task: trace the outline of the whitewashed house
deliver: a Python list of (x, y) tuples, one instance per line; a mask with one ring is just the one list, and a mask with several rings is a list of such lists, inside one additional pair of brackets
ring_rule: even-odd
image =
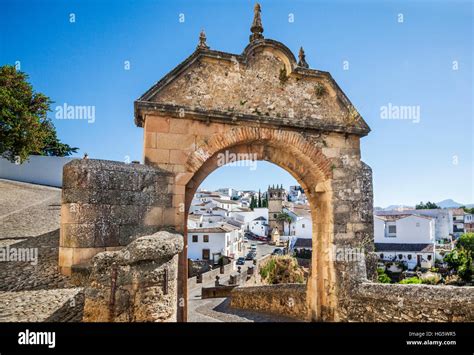
[(287, 222), (284, 223), (284, 235), (293, 236), (297, 238), (310, 239), (312, 238), (312, 221), (311, 214), (310, 210), (306, 207), (294, 207), (291, 209), (285, 208), (282, 210), (291, 216), (292, 220), (291, 224)]
[(455, 208), (457, 209), (452, 209), (453, 219), (453, 235), (456, 239), (460, 237), (465, 231), (465, 227), (464, 224), (465, 220), (465, 216), (466, 214), (462, 208)]
[(242, 255), (244, 251), (242, 235), (239, 232), (239, 228), (235, 226), (225, 223), (221, 225), (214, 227), (188, 229), (188, 258), (194, 260), (208, 260), (216, 264), (221, 256), (225, 256), (233, 258), (237, 258)]
[(238, 201), (230, 200), (219, 198), (214, 198), (213, 201), (216, 205), (218, 207), (224, 209), (228, 211), (232, 211), (237, 209), (241, 207), (240, 202)]
[(255, 235), (263, 237), (268, 235), (268, 223), (267, 219), (262, 216), (260, 216), (251, 221), (247, 223), (247, 230)]
[(382, 216), (378, 215), (374, 216), (374, 234), (375, 250), (381, 260), (386, 261), (399, 261), (405, 263), (410, 270), (417, 266), (428, 267), (434, 264), (435, 258), (435, 218), (420, 215), (406, 214), (392, 214)]
[(375, 211), (376, 216), (388, 216), (393, 215), (395, 216), (403, 214), (404, 215), (416, 215), (429, 217), (435, 219), (435, 238), (438, 242), (451, 240), (451, 236), (453, 235), (453, 214), (452, 210), (448, 209), (413, 209), (409, 210), (403, 210), (403, 212), (393, 211)]

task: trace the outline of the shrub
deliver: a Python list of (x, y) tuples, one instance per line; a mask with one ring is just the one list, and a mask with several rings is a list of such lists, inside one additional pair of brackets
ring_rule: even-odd
[(420, 284), (423, 282), (417, 277), (410, 277), (412, 278), (407, 278), (400, 281), (399, 283), (402, 284)]
[(391, 278), (385, 273), (384, 269), (379, 268), (377, 269), (378, 277), (378, 282), (383, 283), (391, 283)]
[(441, 279), (440, 276), (435, 274), (435, 275), (430, 276), (422, 278), (421, 281), (424, 284), (436, 285), (436, 284), (440, 283)]
[(295, 258), (287, 255), (283, 256), (273, 256), (261, 266), (259, 272), (262, 279), (265, 283), (270, 284), (300, 283), (304, 283), (305, 280), (304, 275), (304, 270), (298, 264)]

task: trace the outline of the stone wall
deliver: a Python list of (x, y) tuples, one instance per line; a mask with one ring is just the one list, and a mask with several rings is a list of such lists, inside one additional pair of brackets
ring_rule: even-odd
[(304, 320), (309, 317), (306, 299), (306, 284), (282, 284), (280, 285), (270, 285), (243, 287), (237, 287), (232, 290), (231, 295), (231, 307), (277, 314)]
[(346, 304), (347, 306), (340, 310), (342, 317), (345, 321), (379, 322), (474, 322), (474, 287), (439, 286), (418, 284), (409, 285), (370, 283), (366, 282), (360, 284), (356, 292)]
[(197, 283), (197, 277), (195, 276), (192, 277), (187, 279), (187, 284), (189, 289), (195, 288), (199, 285), (204, 284), (215, 281), (215, 277), (222, 274), (226, 274), (230, 273), (232, 271), (233, 267), (232, 263), (231, 263), (224, 266), (224, 272), (222, 273), (220, 267), (209, 271), (202, 274), (202, 282)]
[(137, 164), (128, 164), (110, 161), (82, 159), (72, 161), (64, 166), (63, 177), (59, 263), (62, 273), (70, 274), (71, 266), (86, 261), (99, 252), (119, 249), (128, 244), (137, 237), (155, 232), (168, 226), (174, 226), (174, 216), (169, 216), (173, 197), (172, 192), (173, 174), (148, 166)]
[(177, 309), (177, 291), (178, 253), (182, 251), (183, 245), (183, 239), (181, 235), (164, 232), (159, 232), (149, 236), (143, 236), (135, 240), (126, 247), (118, 251), (110, 252), (103, 252), (95, 255), (91, 261), (91, 270), (85, 290), (85, 301), (83, 321), (88, 322), (165, 322), (176, 321)]

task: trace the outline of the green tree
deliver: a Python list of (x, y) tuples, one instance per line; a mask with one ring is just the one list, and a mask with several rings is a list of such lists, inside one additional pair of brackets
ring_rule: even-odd
[(465, 249), (470, 251), (473, 256), (474, 254), (474, 233), (470, 232), (471, 233), (465, 233), (460, 236), (457, 242), (457, 246), (465, 248)]
[(260, 208), (262, 207), (261, 192), (259, 188), (258, 197), (258, 207)]
[(50, 98), (41, 93), (34, 92), (33, 88), (27, 80), (27, 74), (16, 70), (14, 66), (5, 65), (0, 68), (0, 155), (12, 162), (23, 162), (31, 155), (43, 155), (66, 156), (76, 152), (79, 148), (73, 148), (59, 141), (53, 124), (47, 116), (52, 102)]
[(473, 273), (473, 264), (472, 251), (458, 245), (454, 250), (444, 256), (444, 261), (448, 264), (451, 269), (455, 270), (460, 278), (466, 282), (471, 282), (472, 277)]
[(253, 210), (257, 207), (257, 204), (255, 199), (253, 195), (251, 197), (250, 205), (250, 209)]
[(463, 208), (464, 212), (468, 213), (469, 214), (474, 214), (474, 207), (472, 208), (470, 208), (463, 206), (459, 208)]
[(440, 207), (434, 203), (429, 201), (425, 204), (422, 202), (421, 202), (414, 207), (417, 209), (439, 209)]

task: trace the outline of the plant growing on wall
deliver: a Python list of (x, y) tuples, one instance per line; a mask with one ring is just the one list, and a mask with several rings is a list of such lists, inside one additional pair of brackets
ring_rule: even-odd
[(314, 87), (315, 93), (318, 98), (322, 97), (323, 96), (327, 93), (326, 87), (321, 83), (316, 83)]
[(280, 69), (279, 78), (281, 84), (285, 84), (287, 81), (288, 80), (286, 68), (284, 67)]

